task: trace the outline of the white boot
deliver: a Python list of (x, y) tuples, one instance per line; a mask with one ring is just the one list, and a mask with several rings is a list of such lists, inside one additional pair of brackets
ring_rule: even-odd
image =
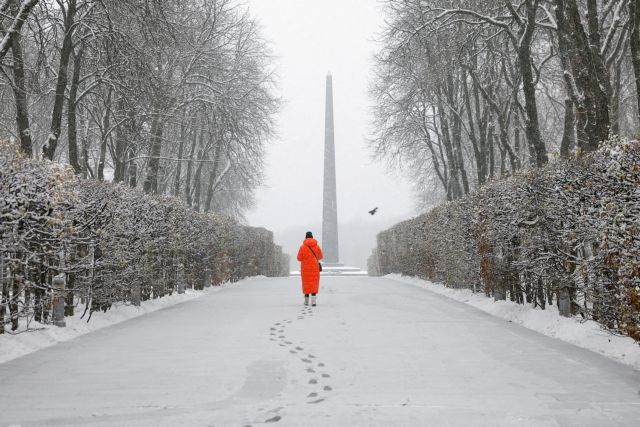
[(309, 297), (310, 296), (306, 295), (304, 297), (304, 305), (307, 306), (309, 305)]
[(317, 297), (313, 295), (311, 297), (311, 304), (312, 306), (316, 306)]

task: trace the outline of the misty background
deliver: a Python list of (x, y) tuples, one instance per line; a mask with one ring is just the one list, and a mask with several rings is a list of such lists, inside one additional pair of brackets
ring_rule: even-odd
[[(292, 258), (292, 269), (299, 268), (295, 256), (307, 230), (311, 230), (321, 243), (323, 159), (324, 139), (325, 78), (329, 71), (333, 76), (340, 262), (366, 269), (366, 260), (375, 245), (375, 237), (378, 232), (415, 214), (410, 184), (397, 174), (388, 173), (385, 165), (372, 160), (365, 140), (370, 133), (370, 103), (367, 92), (373, 55), (376, 49), (375, 37), (384, 21), (378, 2), (367, 0), (339, 1), (249, 0), (248, 5), (252, 14), (260, 21), (263, 34), (271, 43), (272, 52), (276, 59), (280, 95), (284, 101), (277, 125), (278, 138), (268, 148), (265, 185), (256, 192), (256, 205), (246, 216), (249, 224), (274, 230), (275, 240)], [(375, 217), (366, 213), (377, 205), (380, 209)]]

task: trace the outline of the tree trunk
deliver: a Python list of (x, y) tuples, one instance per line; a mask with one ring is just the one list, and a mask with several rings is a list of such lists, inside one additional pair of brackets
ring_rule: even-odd
[(147, 169), (147, 176), (144, 183), (144, 189), (145, 193), (157, 193), (158, 189), (158, 177), (160, 165), (160, 157), (162, 149), (162, 144), (163, 128), (164, 124), (160, 116), (160, 112), (156, 108), (156, 113), (151, 126), (151, 144), (150, 157)]
[(115, 139), (116, 139), (113, 159), (114, 167), (114, 175), (113, 182), (115, 183), (124, 182), (125, 178), (126, 167), (126, 161), (125, 157), (127, 141), (123, 131), (122, 126), (118, 126), (115, 132)]
[(483, 174), (484, 178), (483, 182), (487, 182), (489, 171), (489, 166), (487, 134), (489, 117), (489, 109), (481, 107), (479, 92), (476, 85), (474, 89), (474, 95), (476, 114), (476, 120), (479, 124), (479, 147), (482, 157)]
[(578, 140), (585, 141), (585, 137), (580, 130), (584, 128), (584, 105), (577, 96), (572, 75), (572, 61), (569, 51), (572, 45), (567, 32), (567, 24), (562, 8), (562, 4), (556, 4), (556, 15), (558, 19), (558, 48), (563, 77), (568, 98), (565, 101), (565, 106), (564, 129), (560, 152), (561, 158), (566, 159), (570, 158), (571, 151), (575, 149), (576, 142), (575, 134), (575, 130), (578, 129)]
[(46, 274), (43, 267), (40, 263), (36, 268), (35, 273), (33, 277), (35, 284), (33, 288), (34, 296), (34, 320), (38, 322), (42, 322), (44, 292), (43, 288), (45, 285), (46, 278)]
[(89, 163), (89, 157), (88, 153), (89, 149), (88, 145), (89, 143), (89, 120), (85, 118), (85, 125), (84, 132), (82, 136), (82, 140), (81, 149), (82, 149), (81, 156), (81, 175), (83, 179), (87, 178), (90, 173), (93, 178), (93, 174), (90, 168)]
[(560, 154), (562, 159), (569, 159), (572, 151), (575, 146), (575, 116), (573, 107), (573, 103), (571, 99), (565, 99), (565, 109), (564, 126), (563, 137), (561, 143)]
[(214, 185), (218, 177), (220, 164), (221, 158), (220, 160), (221, 155), (222, 143), (218, 140), (214, 154), (214, 160), (213, 167), (210, 173), (206, 199), (205, 203), (204, 212), (209, 212), (211, 208), (211, 205), (215, 189)]
[(494, 138), (494, 130), (493, 125), (489, 125), (488, 130), (488, 134), (487, 139), (488, 143), (489, 163), (489, 176), (492, 180), (495, 176), (495, 161)]
[(459, 196), (469, 194), (470, 189), (462, 151), (461, 141), (462, 139), (461, 126), (461, 122), (456, 114), (454, 121), (454, 131), (452, 143), (453, 143), (456, 164), (456, 168), (459, 172), (462, 183), (462, 189), (463, 193)]
[(505, 150), (503, 146), (503, 144), (498, 144), (498, 150), (500, 154), (500, 175), (501, 177), (505, 177), (507, 176), (506, 165), (506, 155)]
[(522, 75), (522, 89), (524, 93), (525, 109), (527, 116), (525, 125), (525, 129), (527, 136), (527, 140), (532, 149), (531, 151), (535, 154), (535, 164), (539, 167), (543, 166), (550, 160), (547, 156), (547, 149), (540, 134), (540, 125), (538, 119), (538, 107), (536, 99), (536, 86), (534, 81), (531, 60), (531, 36), (522, 43), (518, 51), (518, 60), (520, 64), (520, 72)]
[(457, 160), (455, 156), (449, 128), (447, 113), (442, 104), (442, 102), (439, 98), (438, 103), (438, 110), (441, 126), (442, 136), (441, 141), (445, 148), (446, 158), (450, 173), (447, 192), (447, 200), (458, 200), (462, 195), (460, 184), (459, 172), (457, 168)]
[(102, 120), (102, 135), (100, 149), (100, 154), (98, 166), (97, 170), (98, 180), (100, 181), (104, 181), (104, 169), (106, 158), (106, 154), (107, 142), (111, 132), (110, 133), (111, 100), (113, 89), (109, 88), (105, 105), (105, 111)]
[[(447, 200), (451, 200), (449, 197), (450, 166), (447, 162), (443, 143), (437, 143), (438, 152), (434, 160), (434, 165), (438, 164), (441, 165), (442, 172), (439, 175), (444, 190), (447, 194), (448, 198)], [(443, 141), (443, 137), (437, 124), (438, 120), (437, 107), (433, 104), (431, 108), (432, 112), (432, 125), (438, 141)], [(431, 130), (427, 124), (427, 116), (423, 119), (425, 123), (423, 132), (427, 143), (431, 148), (433, 145), (430, 134)]]
[[(197, 167), (194, 179), (194, 186), (193, 209), (196, 212), (200, 212), (201, 204), (201, 196), (202, 186), (201, 182), (202, 170), (204, 162), (200, 161)], [(198, 155), (198, 160), (206, 160), (206, 155), (202, 149), (199, 156)]]
[(508, 155), (511, 172), (514, 173), (520, 168), (519, 159), (511, 147), (509, 139), (508, 129), (509, 125), (504, 117), (498, 117), (498, 122), (500, 126), (500, 131), (499, 136), (500, 143), (498, 147), (501, 153), (502, 160), (501, 161), (504, 165), (504, 170), (506, 174), (506, 158)]
[(629, 40), (629, 45), (631, 52), (632, 63), (633, 67), (636, 87), (636, 93), (637, 113), (636, 124), (640, 126), (640, 0), (630, 0), (629, 5), (629, 9), (631, 29)]
[(77, 118), (76, 114), (77, 108), (77, 95), (80, 77), (83, 52), (82, 47), (76, 56), (74, 54), (74, 63), (71, 84), (69, 93), (68, 110), (68, 150), (69, 162), (73, 168), (76, 174), (81, 174), (82, 170), (78, 156), (77, 133)]
[(462, 136), (462, 127), (461, 110), (459, 113), (456, 103), (455, 95), (457, 91), (455, 85), (452, 74), (450, 74), (447, 80), (446, 90), (447, 92), (447, 99), (451, 109), (456, 112), (451, 112), (453, 126), (452, 127), (452, 133), (451, 140), (454, 152), (454, 159), (456, 163), (456, 170), (459, 172), (462, 186), (460, 196), (465, 195), (469, 193), (469, 184), (463, 157), (461, 144)]
[[(191, 183), (191, 179), (193, 164), (193, 160), (197, 143), (197, 131), (193, 129), (192, 140), (192, 144), (190, 152), (189, 160), (187, 166), (187, 171), (185, 179), (185, 198), (188, 206), (191, 207), (193, 203), (192, 198)], [(201, 134), (201, 140), (203, 135), (203, 130)]]
[(601, 35), (599, 19), (598, 4), (597, 0), (587, 0), (587, 19), (589, 31), (589, 46), (591, 55), (591, 59), (597, 80), (598, 84), (596, 93), (597, 97), (597, 102), (596, 107), (598, 111), (599, 123), (597, 128), (601, 138), (598, 142), (608, 139), (611, 128), (610, 114), (609, 109), (611, 103), (612, 89), (609, 71), (606, 64), (602, 51)]
[(514, 125), (514, 151), (518, 164), (522, 165), (522, 162), (520, 154), (520, 150), (521, 146), (520, 141), (520, 134), (519, 123), (516, 122)]
[(474, 154), (478, 184), (478, 186), (482, 186), (486, 181), (486, 163), (484, 154), (481, 149), (476, 134), (473, 116), (473, 111), (471, 103), (471, 97), (468, 85), (466, 74), (463, 74), (462, 82), (463, 84), (463, 95), (465, 99), (465, 104), (467, 112), (468, 125), (469, 129), (469, 138), (471, 142)]
[(186, 137), (186, 128), (184, 124), (181, 124), (180, 129), (180, 137), (178, 153), (178, 163), (176, 167), (174, 182), (173, 194), (174, 198), (179, 196), (180, 186), (180, 181), (182, 170), (182, 160), (184, 144), (184, 141)]
[(18, 133), (20, 141), (20, 148), (22, 152), (30, 157), (33, 157), (32, 144), (28, 110), (27, 95), (25, 82), (24, 63), (21, 42), (21, 35), (18, 33), (14, 35), (12, 43), (13, 69), (14, 82), (13, 89), (16, 107), (16, 121)]
[[(578, 6), (575, 0), (556, 0), (556, 14), (559, 36), (565, 38), (560, 42), (566, 44), (564, 48), (559, 44), (561, 50), (566, 48), (571, 66), (571, 74), (572, 78), (569, 83), (570, 88), (574, 83), (577, 90), (569, 89), (575, 93), (576, 118), (578, 134), (578, 155), (583, 155), (596, 150), (600, 142), (608, 138), (610, 129), (609, 103), (610, 93), (610, 83), (608, 73), (605, 68), (599, 46), (595, 47), (593, 43), (599, 43), (599, 35), (597, 28), (591, 30), (598, 34), (592, 34), (588, 37), (583, 26)], [(596, 13), (593, 9), (593, 3), (589, 0), (590, 14)], [(595, 25), (590, 19), (589, 26)]]
[(133, 130), (135, 121), (134, 114), (130, 111), (126, 113), (124, 104), (121, 100), (119, 103), (118, 110), (123, 114), (127, 114), (127, 119), (120, 125), (116, 128), (116, 138), (115, 155), (113, 160), (114, 164), (114, 182), (125, 182), (127, 173), (128, 153), (129, 140), (134, 134)]
[(610, 98), (610, 111), (611, 135), (620, 135), (620, 98), (622, 87), (621, 80), (622, 74), (621, 65), (623, 64), (619, 64), (611, 71), (615, 74), (612, 77), (613, 81), (612, 92)]
[(518, 62), (522, 80), (525, 103), (526, 119), (525, 128), (528, 142), (535, 157), (536, 166), (540, 167), (544, 165), (548, 162), (546, 147), (543, 141), (540, 133), (536, 94), (536, 86), (533, 74), (533, 66), (531, 56), (531, 45), (533, 36), (535, 29), (535, 22), (537, 11), (537, 1), (531, 0), (526, 0), (527, 16), (527, 22), (523, 28), (521, 37), (518, 48)]
[[(440, 149), (439, 153), (434, 149), (434, 145), (430, 135), (431, 131), (425, 122), (422, 130), (423, 134), (424, 143), (428, 148), (431, 154), (432, 162), (434, 170), (442, 186), (446, 191), (447, 185), (447, 174), (446, 163), (445, 161), (442, 168), (440, 164), (440, 160), (442, 157), (441, 144), (437, 144)], [(426, 120), (426, 116), (424, 119)]]
[(132, 189), (137, 187), (137, 164), (133, 162), (132, 162), (130, 166), (129, 167), (129, 185)]
[(19, 325), (19, 300), (23, 279), (22, 275), (19, 271), (15, 271), (15, 272), (12, 276), (13, 281), (12, 286), (11, 293), (11, 297), (9, 301), (9, 309), (11, 321), (11, 330), (14, 331), (18, 329)]
[(66, 14), (64, 18), (64, 27), (65, 33), (62, 48), (60, 52), (60, 61), (58, 71), (58, 75), (55, 93), (55, 99), (53, 108), (50, 132), (48, 139), (43, 148), (43, 157), (53, 161), (61, 130), (62, 115), (68, 78), (68, 66), (72, 48), (72, 41), (73, 31), (75, 27), (74, 23), (74, 19), (76, 11), (76, 0), (69, 0)]

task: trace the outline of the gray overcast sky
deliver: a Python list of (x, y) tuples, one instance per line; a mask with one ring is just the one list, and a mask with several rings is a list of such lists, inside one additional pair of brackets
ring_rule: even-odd
[[(412, 216), (414, 205), (409, 184), (396, 175), (388, 174), (384, 165), (371, 159), (365, 144), (371, 120), (367, 88), (375, 45), (373, 41), (384, 20), (378, 2), (373, 0), (247, 0), (250, 11), (259, 20), (276, 56), (281, 95), (285, 102), (278, 120), (278, 139), (268, 149), (265, 187), (258, 190), (256, 208), (246, 215), (250, 224), (269, 228), (276, 233), (276, 241), (284, 230), (295, 228), (303, 229), (321, 223), (322, 206), (325, 76), (330, 69), (333, 77), (339, 223), (369, 221), (373, 224), (383, 224)], [(379, 218), (370, 218), (366, 211), (376, 206), (380, 207)], [(321, 230), (313, 230), (319, 237)]]

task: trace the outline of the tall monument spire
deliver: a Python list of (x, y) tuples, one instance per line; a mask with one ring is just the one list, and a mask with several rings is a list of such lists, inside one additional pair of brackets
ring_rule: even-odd
[(327, 74), (326, 82), (325, 135), (324, 160), (323, 207), (322, 245), (325, 262), (330, 264), (339, 262), (338, 230), (335, 159), (334, 123), (333, 118), (333, 99), (332, 78), (331, 73)]

